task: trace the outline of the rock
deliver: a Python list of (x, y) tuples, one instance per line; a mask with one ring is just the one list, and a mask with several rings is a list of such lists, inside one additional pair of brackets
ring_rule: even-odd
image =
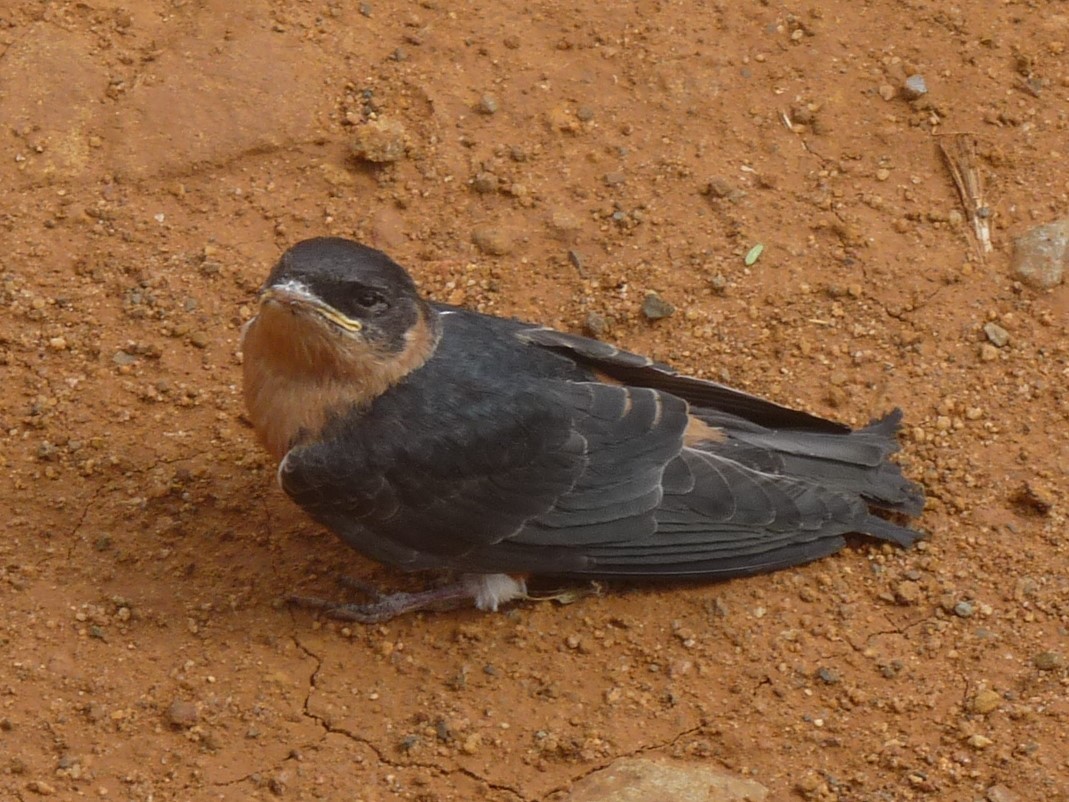
[(1069, 258), (1069, 216), (1051, 223), (1034, 228), (1014, 241), (1013, 270), (1016, 277), (1026, 284), (1036, 289), (1050, 289), (1062, 283)]
[(742, 196), (742, 192), (734, 187), (727, 179), (719, 176), (715, 176), (708, 181), (701, 193), (713, 199), (726, 199), (730, 201), (735, 201)]
[(1061, 655), (1057, 653), (1048, 651), (1036, 654), (1032, 660), (1036, 668), (1042, 671), (1051, 671), (1056, 670), (1065, 666), (1065, 658)]
[(642, 758), (625, 758), (616, 761), (605, 768), (587, 776), (575, 783), (563, 802), (646, 802), (652, 799), (661, 802), (765, 802), (769, 795), (768, 789), (758, 783), (703, 765)]
[(985, 799), (989, 802), (1022, 802), (1022, 798), (1016, 793), (1004, 785), (997, 784), (988, 788), (985, 793)]
[(899, 604), (906, 605), (916, 604), (923, 599), (923, 591), (921, 586), (918, 582), (910, 580), (905, 580), (898, 583), (895, 588), (895, 599)]
[(983, 327), (983, 331), (990, 342), (994, 345), (999, 348), (1006, 346), (1009, 342), (1010, 337), (1008, 332), (1004, 328), (993, 322), (988, 322)]
[(970, 618), (974, 613), (974, 605), (967, 601), (960, 601), (954, 605), (953, 610), (954, 614), (962, 618)]
[(491, 115), (495, 113), (500, 108), (497, 99), (493, 96), (489, 94), (483, 94), (474, 109), (480, 114)]
[(840, 677), (836, 672), (826, 667), (820, 667), (815, 675), (824, 683), (830, 685), (836, 684), (840, 682)]
[(921, 74), (915, 74), (909, 76), (904, 82), (902, 88), (902, 95), (908, 100), (914, 100), (926, 94), (928, 90), (925, 79)]
[(569, 210), (557, 208), (552, 211), (547, 222), (549, 228), (557, 239), (563, 242), (570, 243), (574, 242), (582, 226), (582, 220)]
[(186, 729), (193, 726), (197, 723), (199, 716), (196, 705), (188, 701), (180, 699), (175, 699), (166, 711), (166, 720), (171, 726), (182, 729)]
[(512, 250), (512, 242), (504, 230), (496, 226), (490, 225), (483, 225), (475, 228), (472, 233), (472, 240), (478, 249), (485, 254), (495, 256), (501, 256), (509, 254)]
[(998, 693), (990, 689), (986, 689), (977, 693), (972, 699), (970, 705), (972, 710), (978, 714), (985, 715), (997, 709), (1001, 705), (1002, 697)]
[(1026, 514), (1044, 516), (1049, 515), (1054, 505), (1054, 498), (1048, 489), (1034, 482), (1026, 481), (1016, 489), (1010, 497), (1010, 502), (1021, 512)]
[(656, 292), (649, 292), (644, 299), (642, 306), (642, 311), (646, 318), (652, 321), (666, 318), (672, 315), (676, 310), (674, 306), (660, 297)]
[(355, 132), (352, 148), (353, 155), (361, 160), (377, 164), (396, 162), (403, 158), (406, 153), (408, 136), (403, 124), (398, 121), (387, 118), (378, 118), (358, 127)]
[(499, 186), (499, 179), (494, 173), (483, 171), (476, 174), (472, 182), (472, 186), (475, 191), (481, 194), (486, 194), (496, 192)]
[(877, 91), (881, 98), (886, 101), (889, 101), (895, 98), (897, 91), (893, 85), (884, 83), (880, 85)]
[(583, 330), (586, 335), (597, 338), (603, 335), (607, 327), (607, 322), (604, 316), (599, 313), (591, 311), (587, 315), (583, 323)]

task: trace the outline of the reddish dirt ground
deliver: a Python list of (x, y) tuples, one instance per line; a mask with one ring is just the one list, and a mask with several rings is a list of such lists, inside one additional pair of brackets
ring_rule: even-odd
[[(1040, 293), (1013, 280), (1012, 238), (1069, 212), (1069, 17), (1062, 2), (832, 2), (810, 10), (768, 2), (331, 2), (186, 0), (6, 2), (0, 8), (0, 517), (0, 796), (153, 800), (556, 800), (579, 778), (626, 755), (662, 755), (722, 767), (767, 786), (772, 800), (1069, 799), (1069, 563), (1066, 522), (1069, 451), (1069, 285)], [(863, 543), (806, 568), (716, 585), (619, 589), (568, 604), (522, 604), (498, 615), (463, 611), (411, 616), (380, 626), (341, 626), (282, 603), (291, 591), (334, 596), (339, 572), (398, 587), (411, 583), (351, 553), (284, 499), (242, 413), (238, 336), (266, 270), (290, 243), (318, 234), (355, 236), (390, 251), (434, 297), (578, 331), (592, 322), (605, 340), (857, 426), (897, 405), (906, 411), (901, 462), (931, 498), (919, 525), (931, 539), (907, 554)], [(950, 133), (970, 134), (990, 203), (994, 251), (983, 259), (937, 146)], [(352, 155), (373, 119), (393, 121), (370, 145), (395, 161), (373, 165)], [(653, 324), (640, 311), (649, 290), (677, 308)], [(901, 91), (907, 75), (923, 74), (929, 93), (911, 101)], [(988, 343), (987, 322), (1009, 333), (1001, 348)], [(743, 257), (759, 242), (765, 251), (748, 267)]]

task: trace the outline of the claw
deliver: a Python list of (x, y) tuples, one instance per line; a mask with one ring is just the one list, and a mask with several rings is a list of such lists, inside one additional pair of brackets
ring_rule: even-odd
[(340, 604), (315, 597), (291, 596), (286, 599), (290, 604), (322, 612), (330, 618), (361, 623), (382, 623), (405, 613), (429, 609), (440, 609), (458, 606), (460, 602), (474, 598), (469, 586), (460, 582), (415, 593), (401, 592), (384, 595), (366, 582), (345, 577), (339, 581), (372, 599), (368, 604)]
[(368, 597), (373, 603), (378, 602), (388, 596), (382, 592), (380, 588), (370, 582), (347, 575), (338, 575), (337, 580), (338, 584), (345, 588), (355, 591)]

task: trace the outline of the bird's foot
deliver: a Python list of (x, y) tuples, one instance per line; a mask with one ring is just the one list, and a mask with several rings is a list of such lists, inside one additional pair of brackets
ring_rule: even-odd
[(399, 592), (385, 595), (372, 584), (359, 579), (343, 576), (338, 579), (341, 584), (366, 596), (371, 600), (366, 603), (339, 603), (315, 597), (291, 596), (286, 599), (290, 604), (320, 611), (330, 618), (361, 623), (383, 623), (406, 613), (430, 609), (446, 609), (458, 606), (461, 602), (472, 599), (473, 595), (469, 586), (459, 582), (417, 592)]
[(561, 605), (567, 605), (588, 597), (599, 597), (604, 595), (604, 586), (596, 581), (591, 581), (588, 585), (580, 587), (564, 588), (551, 591), (528, 593), (525, 598), (532, 601), (554, 601)]
[(343, 576), (338, 578), (339, 584), (368, 598), (367, 603), (339, 603), (314, 597), (290, 596), (286, 601), (297, 606), (320, 611), (331, 618), (362, 623), (382, 623), (409, 612), (452, 609), (471, 601), (478, 609), (496, 611), (500, 605), (513, 600), (554, 601), (562, 605), (572, 603), (584, 597), (602, 595), (602, 586), (595, 581), (586, 586), (542, 593), (528, 594), (525, 581), (506, 574), (465, 574), (456, 581), (421, 591), (384, 594), (375, 585), (364, 580)]

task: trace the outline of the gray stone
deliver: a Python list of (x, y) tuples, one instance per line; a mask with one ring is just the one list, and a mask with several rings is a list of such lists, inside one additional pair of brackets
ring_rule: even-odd
[(974, 613), (974, 605), (967, 601), (960, 601), (952, 607), (956, 616), (963, 618), (970, 618)]
[(924, 76), (915, 74), (908, 77), (903, 84), (902, 93), (906, 99), (913, 100), (927, 94), (928, 90)]
[(993, 322), (988, 322), (983, 326), (983, 330), (988, 340), (997, 347), (1001, 348), (1007, 345), (1010, 339), (1009, 334), (1004, 328)]
[(1024, 283), (1036, 289), (1050, 289), (1062, 283), (1069, 258), (1069, 216), (1045, 225), (1037, 226), (1014, 241), (1013, 268), (1015, 276)]
[(499, 108), (499, 104), (496, 98), (489, 94), (483, 94), (476, 106), (476, 111), (482, 114), (491, 115), (497, 112)]
[(660, 297), (656, 292), (649, 292), (644, 299), (642, 306), (642, 311), (646, 318), (650, 320), (657, 320), (671, 316), (676, 311), (674, 306)]
[(677, 762), (664, 759), (627, 758), (616, 761), (604, 769), (587, 776), (575, 784), (563, 802), (698, 802), (764, 802), (769, 796), (768, 789), (756, 782), (703, 765)]

